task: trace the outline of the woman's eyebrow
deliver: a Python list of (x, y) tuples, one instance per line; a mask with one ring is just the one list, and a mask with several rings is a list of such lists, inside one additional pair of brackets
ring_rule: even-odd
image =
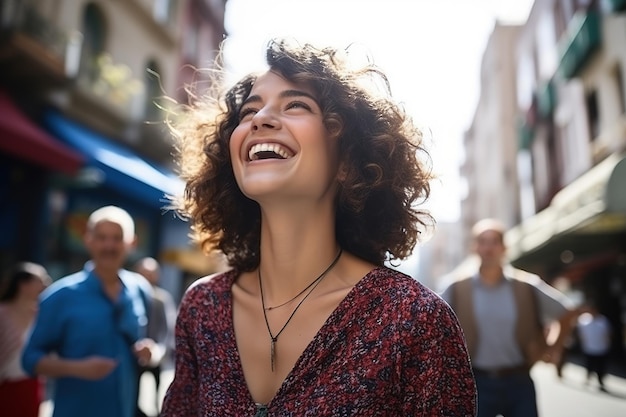
[(315, 97), (308, 93), (300, 90), (286, 90), (281, 92), (279, 96), (282, 98), (295, 97), (301, 97), (301, 96), (309, 98), (314, 101), (317, 101)]
[(251, 95), (242, 102), (242, 106), (246, 104), (255, 102), (259, 102), (261, 101), (261, 97), (258, 95)]

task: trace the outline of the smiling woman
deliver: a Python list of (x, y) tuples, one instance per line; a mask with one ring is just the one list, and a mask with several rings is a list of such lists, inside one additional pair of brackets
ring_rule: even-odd
[(268, 0), (227, 0), (226, 5), (225, 23), (228, 36), (225, 41), (224, 58), (230, 79), (237, 79), (264, 64), (263, 46), (270, 38), (286, 35), (324, 45), (345, 45), (356, 44), (372, 52), (380, 66), (386, 70), (397, 100), (403, 102), (418, 123), (428, 128), (434, 138), (430, 151), (435, 171), (441, 173), (441, 182), (435, 182), (427, 205), (439, 222), (445, 221), (454, 222), (459, 218), (460, 202), (464, 188), (457, 168), (463, 157), (462, 138), (472, 119), (479, 93), (479, 77), (481, 58), (496, 20), (506, 23), (519, 24), (525, 22), (534, 0), (456, 0), (434, 1), (378, 0)]
[(277, 416), (396, 416), (401, 415), (474, 416), (476, 396), (474, 382), (462, 334), (452, 310), (439, 297), (411, 277), (384, 266), (386, 261), (406, 258), (433, 219), (418, 206), (428, 198), (431, 174), (420, 131), (391, 96), (385, 74), (368, 59), (362, 67), (355, 67), (350, 51), (273, 39), (265, 49), (269, 70), (245, 76), (223, 94), (189, 108), (185, 122), (177, 127), (182, 175), (188, 184), (179, 208), (191, 219), (197, 240), (208, 250), (222, 250), (232, 270), (199, 280), (185, 293), (178, 315), (175, 377), (166, 394), (162, 412), (163, 417), (200, 415)]

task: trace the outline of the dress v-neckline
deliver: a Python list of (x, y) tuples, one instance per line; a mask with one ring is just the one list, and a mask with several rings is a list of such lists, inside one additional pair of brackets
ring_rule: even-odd
[(332, 312), (306, 347), (296, 361), (293, 367), (282, 382), (278, 390), (269, 402), (265, 404), (259, 403), (254, 400), (251, 394), (246, 381), (239, 349), (236, 340), (233, 316), (233, 307), (232, 286), (238, 275), (233, 274), (227, 308), (229, 311), (227, 324), (230, 329), (231, 336), (228, 341), (230, 347), (235, 353), (233, 358), (236, 362), (234, 371), (242, 390), (245, 391), (248, 398), (248, 403), (252, 404), (256, 408), (262, 406), (269, 408), (290, 384), (292, 380), (300, 374), (303, 366), (303, 362), (308, 360), (317, 349), (317, 346), (321, 344), (325, 338), (338, 336), (335, 332), (330, 332), (329, 329), (348, 312), (350, 312), (349, 306), (352, 305), (352, 300), (373, 274), (383, 267), (375, 267), (362, 277), (351, 289)]

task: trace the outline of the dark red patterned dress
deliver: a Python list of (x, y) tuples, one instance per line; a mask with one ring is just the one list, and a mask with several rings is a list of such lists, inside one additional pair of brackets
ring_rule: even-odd
[(303, 353), (271, 402), (261, 407), (255, 403), (247, 389), (233, 331), (231, 287), (237, 275), (231, 271), (197, 283), (186, 293), (180, 308), (176, 331), (176, 374), (164, 400), (161, 417), (221, 416), (404, 416), (447, 416), (462, 417), (475, 415), (476, 389), (467, 352), (460, 328), (452, 311), (442, 299), (414, 279), (391, 269), (380, 267), (367, 274), (350, 292), (331, 315)]

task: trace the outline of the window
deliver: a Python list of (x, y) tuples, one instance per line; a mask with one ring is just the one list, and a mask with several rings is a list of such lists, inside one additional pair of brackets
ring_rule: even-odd
[(558, 59), (557, 42), (557, 38), (555, 38), (555, 23), (550, 14), (544, 14), (539, 19), (537, 26), (536, 51), (537, 69), (538, 78), (544, 80), (549, 78), (553, 75), (557, 68)]
[(532, 156), (530, 151), (526, 149), (518, 151), (517, 158), (517, 166), (519, 182), (520, 204), (521, 218), (525, 219), (530, 217), (536, 213), (535, 197), (533, 189), (532, 176), (533, 178)]
[(517, 67), (517, 90), (518, 104), (521, 109), (528, 109), (532, 105), (533, 95), (536, 79), (534, 70), (535, 66), (533, 58), (533, 51), (528, 50), (520, 53), (518, 66)]
[(83, 23), (82, 27), (83, 39), (81, 58), (81, 73), (88, 78), (88, 80), (93, 82), (99, 78), (99, 68), (97, 64), (97, 57), (103, 53), (105, 49), (106, 30), (104, 17), (99, 7), (91, 3), (86, 5), (83, 14)]
[(594, 0), (575, 0), (574, 2), (574, 6), (576, 10), (576, 11), (581, 10), (585, 11), (597, 6), (598, 1)]
[(184, 53), (185, 59), (186, 57), (188, 61), (195, 62), (198, 52), (200, 39), (200, 29), (199, 24), (195, 18), (192, 18), (187, 24), (186, 35), (183, 43)]
[(164, 23), (168, 23), (173, 20), (176, 2), (176, 0), (154, 0), (153, 13), (154, 18), (157, 22)]
[(160, 85), (161, 74), (160, 73), (159, 67), (156, 61), (152, 59), (147, 64), (144, 79), (146, 96), (145, 94), (145, 108), (144, 112), (146, 121), (150, 122), (161, 121), (162, 117), (160, 105), (161, 107), (160, 99), (163, 95)]
[(560, 1), (556, 1), (554, 4), (554, 9), (553, 13), (554, 17), (554, 25), (556, 40), (561, 39), (566, 30), (568, 21), (565, 13), (564, 4)]
[(585, 101), (589, 125), (589, 129), (590, 139), (592, 142), (599, 136), (600, 132), (600, 127), (598, 106), (597, 93), (595, 90), (590, 92), (586, 95)]
[(619, 62), (614, 68), (613, 72), (613, 76), (617, 85), (618, 89), (619, 105), (619, 114), (624, 114), (626, 111), (626, 99), (625, 95), (626, 93), (625, 89), (623, 73), (623, 67)]
[(557, 131), (551, 123), (548, 127), (547, 132), (546, 142), (549, 161), (552, 161), (548, 166), (549, 199), (551, 200), (554, 195), (560, 190), (561, 186), (560, 182), (561, 162), (560, 153), (558, 148)]

